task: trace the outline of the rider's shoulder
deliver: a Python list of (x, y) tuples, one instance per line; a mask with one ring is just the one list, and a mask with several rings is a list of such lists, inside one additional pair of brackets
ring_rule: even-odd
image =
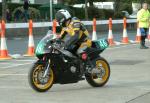
[(78, 17), (74, 17), (71, 19), (71, 23), (72, 27), (76, 28), (80, 28), (81, 24), (80, 19), (76, 18)]
[(75, 17), (74, 17), (70, 20), (73, 22), (81, 22), (79, 18)]

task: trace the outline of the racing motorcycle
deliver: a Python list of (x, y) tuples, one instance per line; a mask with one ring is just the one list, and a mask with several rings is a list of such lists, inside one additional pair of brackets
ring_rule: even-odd
[(52, 85), (57, 83), (62, 84), (76, 83), (82, 80), (86, 80), (91, 86), (96, 87), (101, 87), (105, 85), (109, 79), (110, 75), (110, 67), (107, 61), (102, 57), (100, 55), (109, 45), (108, 41), (105, 39), (103, 39), (92, 41), (92, 46), (89, 48), (84, 48), (81, 50), (79, 55), (76, 55), (65, 49), (64, 49), (63, 45), (63, 41), (58, 40), (53, 34), (52, 34), (50, 30), (47, 35), (38, 43), (35, 53), (38, 59), (33, 65), (29, 72), (28, 76), (28, 80), (31, 87), (35, 90), (39, 92), (45, 92), (49, 90), (52, 86)]

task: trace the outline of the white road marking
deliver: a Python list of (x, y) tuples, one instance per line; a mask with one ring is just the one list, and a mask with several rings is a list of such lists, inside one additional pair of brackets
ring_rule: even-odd
[(32, 64), (32, 62), (28, 63), (18, 64), (12, 66), (2, 67), (0, 68), (5, 69), (6, 69), (14, 67), (23, 66), (23, 65)]
[(130, 43), (135, 43), (137, 42), (133, 40), (129, 40)]
[(7, 74), (0, 74), (0, 76), (27, 76), (29, 74), (9, 74), (5, 73)]
[(12, 63), (4, 62), (0, 62), (0, 65), (3, 64), (1, 65), (6, 64), (10, 64)]
[(20, 61), (22, 62), (27, 61), (31, 62), (29, 61), (33, 62), (37, 60), (33, 60), (29, 59), (30, 60), (13, 60), (19, 62)]
[(14, 37), (16, 38), (12, 38), (15, 40), (22, 40), (24, 38)]
[(0, 89), (30, 89), (28, 87), (24, 87), (18, 86), (19, 87), (13, 86), (0, 86)]
[(115, 41), (116, 46), (117, 45), (121, 45), (121, 42), (119, 42)]
[[(117, 47), (109, 48), (108, 47), (109, 50), (113, 49), (124, 48), (129, 46), (131, 46), (127, 44), (127, 45)], [(137, 44), (130, 44), (133, 45), (139, 45)]]
[(17, 58), (15, 59), (20, 58), (23, 56), (20, 54), (9, 54), (12, 58)]

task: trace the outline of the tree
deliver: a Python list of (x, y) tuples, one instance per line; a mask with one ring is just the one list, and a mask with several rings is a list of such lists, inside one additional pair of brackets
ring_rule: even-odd
[(73, 5), (71, 4), (76, 4), (78, 0), (64, 0), (62, 1), (66, 4)]
[(115, 3), (114, 6), (115, 11), (118, 12), (119, 11), (120, 3), (121, 0), (114, 0)]
[(103, 2), (107, 0), (77, 0), (77, 3), (84, 3), (85, 5), (85, 19), (88, 20), (88, 8), (87, 3), (89, 3), (90, 7), (93, 7), (94, 6), (93, 2)]
[(63, 3), (65, 1), (63, 0), (58, 0), (59, 3)]
[(142, 3), (146, 2), (146, 3), (150, 4), (150, 0), (132, 0), (133, 2), (140, 3), (141, 4), (141, 8), (142, 7)]
[(10, 0), (2, 0), (2, 19), (5, 20), (6, 20), (6, 12), (7, 6), (7, 2), (10, 2)]
[(6, 3), (7, 5), (6, 0), (2, 0), (2, 19), (5, 20), (6, 20), (6, 7), (7, 9), (6, 5)]
[(87, 21), (88, 19), (88, 13), (87, 4), (88, 0), (85, 0), (85, 17)]

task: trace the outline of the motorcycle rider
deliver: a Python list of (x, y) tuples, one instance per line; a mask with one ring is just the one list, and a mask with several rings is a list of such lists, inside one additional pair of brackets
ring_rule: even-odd
[(66, 10), (64, 9), (62, 9), (58, 11), (57, 12), (55, 16), (57, 21), (62, 28), (60, 36), (60, 39), (64, 41), (64, 47), (68, 50), (74, 54), (80, 54), (80, 49), (83, 48), (91, 47), (91, 43), (92, 44), (90, 39), (89, 38), (89, 34), (86, 28), (85, 27), (78, 18), (74, 17), (72, 17), (70, 13)]

